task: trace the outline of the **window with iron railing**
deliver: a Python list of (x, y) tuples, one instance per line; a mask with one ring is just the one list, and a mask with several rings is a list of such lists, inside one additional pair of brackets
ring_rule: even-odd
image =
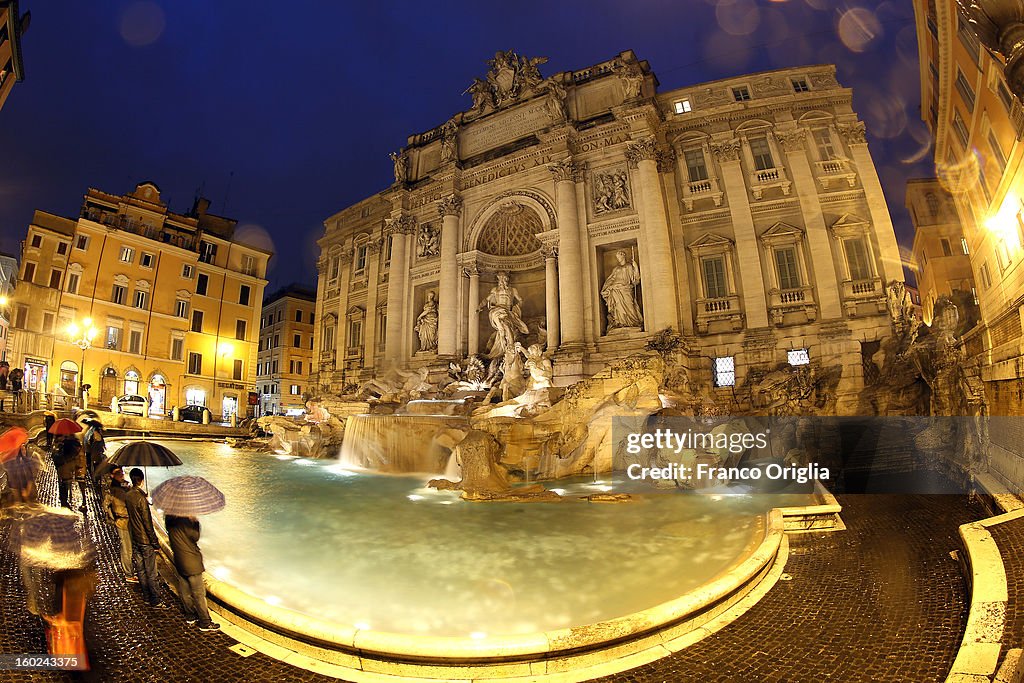
[(779, 286), (781, 290), (797, 289), (802, 286), (797, 262), (796, 248), (792, 247), (783, 247), (775, 249), (775, 258), (779, 282)]
[(774, 168), (775, 166), (770, 147), (767, 140), (767, 136), (761, 136), (753, 137), (749, 139), (750, 150), (753, 158), (754, 165), (757, 170), (766, 170)]
[(702, 259), (702, 268), (703, 272), (706, 297), (711, 299), (728, 297), (728, 290), (726, 282), (724, 258), (721, 256), (714, 256)]
[(684, 149), (684, 159), (686, 164), (689, 181), (692, 182), (704, 181), (709, 179), (709, 175), (703, 150), (699, 148)]

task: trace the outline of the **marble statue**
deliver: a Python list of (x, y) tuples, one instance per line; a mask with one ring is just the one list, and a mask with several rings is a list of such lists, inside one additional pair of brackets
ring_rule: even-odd
[(529, 376), (527, 391), (534, 391), (553, 387), (553, 368), (551, 360), (543, 354), (543, 346), (539, 344), (534, 344), (523, 350), (522, 344), (516, 343), (516, 350), (524, 355), (525, 359), (524, 364)]
[(601, 290), (601, 295), (607, 305), (607, 331), (625, 328), (640, 328), (643, 324), (643, 318), (636, 299), (636, 287), (640, 282), (640, 274), (639, 269), (635, 261), (627, 262), (627, 253), (623, 250), (618, 250), (615, 255), (618, 265), (614, 268), (606, 279)]
[(424, 223), (420, 225), (417, 237), (417, 257), (424, 258), (435, 257), (439, 255), (440, 251), (440, 231), (435, 227), (429, 223)]
[[(454, 120), (449, 120), (441, 129), (441, 162), (445, 163), (457, 159), (457, 136), (458, 126)], [(474, 102), (474, 107), (476, 106), (476, 102)]]
[(639, 96), (643, 83), (644, 77), (642, 69), (639, 64), (632, 62), (626, 62), (620, 58), (616, 58), (613, 67), (623, 86), (624, 94), (624, 99), (628, 100)]
[(512, 51), (497, 51), (493, 59), (487, 61), (490, 70), (484, 79), (476, 78), (466, 91), (472, 95), (473, 99), (472, 111), (482, 115), (488, 107), (501, 107), (537, 90), (543, 82), (538, 66), (547, 62), (547, 57), (525, 58)]
[(432, 290), (427, 292), (426, 298), (421, 312), (417, 318), (414, 327), (419, 339), (419, 351), (436, 351), (438, 342), (438, 311), (436, 293)]
[(479, 78), (474, 78), (474, 82), (463, 92), (471, 94), (473, 101), (472, 110), (482, 113), (488, 105), (495, 106), (495, 101), (491, 86), (487, 81)]
[(520, 334), (528, 334), (528, 328), (521, 316), (521, 306), (523, 301), (517, 290), (509, 285), (509, 277), (507, 272), (502, 271), (497, 274), (497, 283), (477, 309), (481, 311), (487, 309), (489, 322), (494, 330), (494, 339), (489, 354), (490, 358), (506, 357), (514, 352), (516, 337)]
[(400, 152), (393, 152), (389, 155), (394, 165), (394, 178), (396, 183), (404, 182), (408, 179), (409, 159), (407, 152), (402, 151)]

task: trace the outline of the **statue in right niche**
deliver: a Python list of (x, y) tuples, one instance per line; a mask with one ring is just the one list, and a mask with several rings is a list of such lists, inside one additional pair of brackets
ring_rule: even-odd
[(640, 272), (635, 260), (627, 260), (627, 251), (619, 250), (614, 254), (618, 264), (607, 277), (601, 289), (601, 295), (607, 307), (607, 332), (624, 328), (642, 328), (643, 318), (636, 297), (636, 288), (640, 283)]

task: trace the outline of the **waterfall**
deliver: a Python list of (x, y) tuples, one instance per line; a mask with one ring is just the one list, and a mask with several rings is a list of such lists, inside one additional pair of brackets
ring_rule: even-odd
[(448, 459), (447, 465), (442, 476), (443, 478), (453, 482), (459, 482), (462, 478), (462, 469), (460, 464), (458, 463), (456, 454), (452, 452)]
[(465, 419), (433, 415), (378, 415), (360, 414), (347, 417), (339, 460), (344, 467), (386, 473), (424, 473), (437, 475), (445, 472), (451, 458), (451, 449), (460, 438), (461, 430), (467, 428)]

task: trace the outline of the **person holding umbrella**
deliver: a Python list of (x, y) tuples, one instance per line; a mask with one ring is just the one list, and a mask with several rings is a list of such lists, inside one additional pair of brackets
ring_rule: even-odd
[(144, 598), (151, 607), (162, 608), (166, 607), (160, 597), (156, 564), (156, 554), (159, 548), (157, 536), (153, 524), (149, 501), (144, 485), (145, 479), (143, 471), (137, 467), (131, 470), (129, 474), (133, 487), (126, 495), (125, 499), (128, 518), (128, 525), (132, 546), (132, 559), (135, 572), (141, 586)]
[(208, 608), (203, 574), (205, 570), (202, 554), (198, 544), (201, 532), (201, 527), (196, 517), (184, 517), (165, 514), (165, 526), (172, 552), (173, 562), (178, 574), (179, 596), (183, 602), (187, 623), (192, 624), (198, 620), (200, 631), (208, 632), (219, 630), (220, 626), (212, 621)]
[(201, 528), (196, 516), (222, 510), (225, 505), (224, 495), (204, 478), (193, 476), (171, 478), (156, 488), (153, 493), (154, 503), (165, 511), (165, 526), (172, 552), (173, 562), (178, 574), (179, 596), (183, 602), (187, 623), (192, 624), (198, 620), (200, 630), (205, 632), (216, 631), (221, 627), (212, 621), (208, 609), (203, 573), (205, 569), (202, 554), (198, 544)]
[(108, 521), (116, 527), (120, 544), (120, 557), (126, 581), (133, 583), (139, 582), (134, 573), (132, 560), (133, 556), (131, 539), (128, 522), (128, 515), (126, 499), (130, 486), (126, 481), (123, 468), (118, 465), (114, 465), (111, 471), (111, 481), (109, 489), (103, 500), (103, 505)]
[(47, 410), (44, 415), (44, 425), (47, 450), (51, 450), (53, 446), (54, 435), (50, 430), (56, 422), (56, 415), (54, 412)]
[[(59, 496), (61, 506), (70, 508), (69, 498), (70, 494), (70, 485), (74, 481), (79, 465), (78, 459), (82, 452), (82, 445), (74, 435), (82, 431), (82, 427), (73, 420), (63, 418), (56, 421), (47, 431), (51, 434), (64, 437), (63, 442), (59, 444), (53, 455), (54, 463), (57, 469), (59, 482)], [(84, 511), (85, 503), (83, 496), (82, 508)]]

